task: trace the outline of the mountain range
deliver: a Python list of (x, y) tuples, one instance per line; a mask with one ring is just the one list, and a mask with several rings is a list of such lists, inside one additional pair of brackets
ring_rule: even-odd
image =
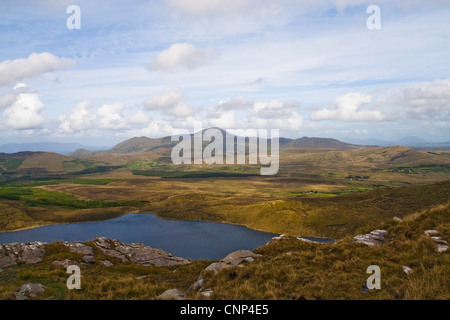
[(78, 143), (71, 143), (49, 142), (37, 142), (33, 143), (14, 143), (4, 144), (0, 145), (0, 153), (15, 153), (24, 151), (43, 152), (52, 152), (62, 154), (67, 154), (72, 152), (78, 149), (97, 150), (102, 148), (83, 145)]
[[(24, 151), (43, 152), (50, 152), (77, 157), (84, 157), (96, 154), (109, 154), (113, 153), (122, 154), (147, 152), (160, 148), (172, 148), (177, 142), (172, 142), (170, 136), (159, 138), (150, 138), (143, 136), (141, 137), (134, 137), (119, 143), (111, 148), (105, 147), (98, 147), (88, 146), (77, 143), (44, 142), (28, 143), (13, 143), (0, 145), (0, 153), (15, 153)], [(290, 148), (294, 147), (301, 148), (317, 148), (338, 149), (342, 150), (353, 149), (359, 146), (392, 146), (399, 145), (416, 149), (450, 149), (450, 141), (444, 142), (430, 142), (414, 136), (409, 136), (395, 141), (391, 141), (376, 139), (367, 139), (345, 138), (341, 141), (336, 139), (330, 138), (304, 137), (295, 139), (280, 137), (279, 142), (281, 148)], [(220, 129), (224, 135), (225, 130)]]
[(407, 136), (398, 140), (392, 141), (377, 139), (367, 139), (347, 138), (343, 138), (342, 140), (349, 143), (360, 145), (383, 146), (392, 146), (399, 145), (417, 149), (450, 149), (450, 141), (444, 142), (431, 142), (415, 136)]

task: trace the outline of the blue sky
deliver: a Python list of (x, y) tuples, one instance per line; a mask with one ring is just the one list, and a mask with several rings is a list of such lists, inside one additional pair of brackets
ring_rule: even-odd
[[(283, 0), (135, 0), (129, 1), (19, 0), (0, 2), (0, 143), (46, 141), (77, 142), (91, 145), (108, 146), (135, 136), (159, 137), (169, 135), (181, 127), (193, 131), (195, 121), (202, 121), (204, 127), (216, 126), (228, 129), (280, 129), (281, 136), (296, 138), (304, 136), (394, 140), (413, 135), (432, 141), (450, 141), (450, 5), (449, 1)], [(381, 10), (381, 29), (370, 30), (365, 23), (370, 16), (366, 11), (370, 5), (378, 5)], [(67, 29), (66, 21), (72, 15), (65, 12), (70, 4), (80, 7), (81, 29)]]

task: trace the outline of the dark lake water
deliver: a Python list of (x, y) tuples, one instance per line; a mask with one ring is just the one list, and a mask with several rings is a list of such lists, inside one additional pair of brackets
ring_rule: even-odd
[(224, 257), (231, 252), (241, 249), (253, 250), (269, 242), (276, 234), (269, 233), (252, 230), (242, 226), (220, 223), (193, 221), (167, 220), (161, 219), (153, 214), (128, 214), (117, 218), (105, 221), (70, 224), (51, 225), (20, 231), (0, 233), (0, 243), (43, 241), (49, 243), (57, 241), (87, 241), (102, 236), (119, 240), (126, 243), (141, 242), (151, 247), (158, 248), (183, 258), (216, 260)]

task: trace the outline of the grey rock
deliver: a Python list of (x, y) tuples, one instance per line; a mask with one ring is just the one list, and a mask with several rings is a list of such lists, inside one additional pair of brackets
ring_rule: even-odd
[(0, 245), (0, 267), (5, 267), (17, 265), (18, 263), (31, 264), (37, 263), (41, 261), (45, 256), (45, 247), (46, 243), (37, 241), (36, 242), (22, 243), (16, 243), (6, 244)]
[(196, 291), (202, 289), (204, 285), (205, 282), (203, 277), (201, 274), (196, 281), (197, 282), (194, 282), (188, 290), (188, 292), (192, 290)]
[(101, 260), (101, 266), (107, 268), (113, 266), (114, 264), (107, 260), (103, 260), (102, 262)]
[(186, 293), (178, 289), (170, 289), (165, 291), (160, 295), (158, 297), (159, 299), (164, 300), (185, 300), (186, 298)]
[(435, 245), (435, 251), (441, 253), (439, 252), (443, 252), (447, 251), (448, 247), (448, 245), (436, 244)]
[(95, 263), (95, 259), (94, 255), (87, 255), (83, 256), (83, 259), (85, 262), (90, 264)]
[(427, 230), (423, 233), (426, 235), (430, 237), (437, 236), (441, 235), (440, 234), (437, 230)]
[(446, 240), (443, 240), (443, 238), (439, 236), (440, 237), (431, 237), (434, 241), (436, 244), (440, 244), (447, 245), (448, 244)]
[(403, 271), (408, 275), (413, 273), (413, 271), (410, 267), (406, 266), (402, 266)]
[(115, 239), (101, 238), (96, 238), (93, 243), (106, 255), (125, 261), (130, 261), (139, 265), (148, 266), (152, 265), (164, 267), (187, 264), (191, 263), (191, 260), (175, 256), (160, 249), (153, 248), (141, 243), (137, 243), (125, 244)]
[(393, 220), (396, 221), (401, 222), (402, 220), (402, 219), (398, 217), (394, 217)]
[(0, 267), (7, 267), (12, 266), (17, 264), (16, 260), (16, 256), (11, 252), (10, 252), (9, 248), (4, 245), (0, 245)]
[(246, 259), (250, 258), (252, 259), (255, 257), (261, 257), (261, 255), (260, 254), (256, 254), (253, 252), (249, 250), (238, 250), (236, 251), (231, 253), (224, 258), (223, 257), (222, 262), (234, 265), (238, 265), (245, 260), (246, 261), (250, 261)]
[(243, 267), (242, 262), (253, 262), (255, 257), (260, 257), (263, 255), (257, 254), (248, 250), (238, 250), (231, 253), (221, 260), (219, 262), (215, 262), (209, 265), (204, 271), (212, 271), (215, 275), (219, 272), (224, 269), (238, 266), (239, 267)]
[(66, 259), (63, 261), (53, 261), (52, 264), (58, 266), (63, 267), (65, 269), (72, 265), (76, 265), (79, 266), (80, 264), (79, 262), (68, 260), (70, 259)]
[(384, 239), (388, 233), (388, 231), (386, 230), (374, 230), (367, 234), (362, 234), (358, 235), (353, 238), (353, 242), (364, 244), (370, 246), (375, 246), (380, 245), (383, 243)]
[(225, 269), (234, 267), (237, 265), (230, 264), (223, 262), (216, 262), (209, 265), (209, 266), (205, 268), (205, 271), (211, 271), (215, 274), (216, 274), (222, 270)]
[(63, 242), (64, 245), (68, 247), (71, 252), (73, 252), (81, 254), (85, 256), (92, 256), (94, 255), (94, 251), (92, 247), (82, 243), (78, 242)]
[(45, 293), (46, 287), (38, 283), (37, 284), (31, 283), (26, 284), (22, 285), (19, 292), (15, 292), (14, 294), (17, 300), (24, 300), (26, 299), (35, 297), (44, 293)]
[(423, 233), (427, 236), (431, 238), (434, 242), (435, 247), (435, 251), (438, 252), (438, 253), (447, 251), (448, 247), (448, 245), (447, 241), (443, 239), (443, 238), (437, 230), (427, 230)]
[(213, 294), (213, 290), (211, 289), (205, 289), (204, 291), (200, 292), (200, 295), (204, 297), (209, 297)]
[(310, 239), (303, 237), (296, 237), (296, 239), (297, 239), (304, 242), (310, 243), (321, 244), (325, 244), (334, 243), (335, 241), (331, 239), (327, 238), (322, 238)]
[(45, 243), (43, 242), (32, 242), (27, 244), (23, 245), (21, 259), (23, 263), (28, 264), (34, 264), (39, 262), (42, 261), (45, 256)]

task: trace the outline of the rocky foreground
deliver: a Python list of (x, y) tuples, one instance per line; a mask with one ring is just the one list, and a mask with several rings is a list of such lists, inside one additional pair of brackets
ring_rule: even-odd
[[(141, 243), (135, 243), (127, 244), (115, 239), (111, 239), (104, 237), (98, 237), (91, 241), (85, 243), (79, 242), (61, 242), (72, 252), (80, 254), (82, 258), (75, 261), (70, 260), (58, 261), (53, 261), (52, 264), (66, 268), (72, 265), (92, 264), (97, 263), (106, 268), (114, 265), (110, 260), (104, 260), (104, 256), (111, 257), (113, 261), (130, 262), (143, 266), (170, 267), (180, 265), (188, 264), (193, 261), (185, 258), (175, 256), (160, 249), (153, 248)], [(0, 268), (10, 267), (21, 264), (35, 264), (41, 262), (46, 256), (46, 249), (47, 243), (43, 242), (31, 242), (27, 243), (22, 243), (0, 244)], [(217, 274), (220, 270), (233, 267), (243, 267), (242, 263), (249, 263), (254, 261), (254, 258), (261, 256), (248, 250), (239, 250), (231, 253), (221, 260), (210, 264), (204, 271), (207, 273)], [(18, 292), (15, 292), (16, 299), (21, 300), (35, 297), (44, 293), (46, 287), (37, 283), (29, 283), (23, 285)], [(196, 282), (192, 284), (188, 291), (192, 290), (199, 291), (201, 295), (208, 296), (213, 292), (209, 289), (203, 288), (205, 280), (201, 274)], [(187, 293), (176, 289), (171, 289), (160, 295), (159, 299), (184, 299)], [(101, 258), (98, 255), (99, 251), (103, 254)]]
[[(54, 261), (55, 264), (66, 265), (84, 263), (94, 263), (96, 259), (95, 254), (96, 249), (100, 250), (104, 255), (118, 259), (123, 262), (131, 261), (136, 264), (144, 266), (149, 266), (168, 267), (183, 264), (189, 264), (191, 260), (175, 256), (160, 249), (153, 248), (140, 243), (135, 243), (127, 244), (114, 239), (99, 237), (88, 244), (79, 242), (63, 242), (64, 245), (68, 247), (71, 252), (80, 253), (83, 257), (83, 261), (73, 263), (70, 261)], [(12, 266), (19, 264), (33, 264), (41, 262), (44, 258), (46, 254), (46, 242), (31, 242), (24, 243), (0, 244), (0, 268)], [(113, 265), (109, 260), (102, 260), (101, 262), (105, 267)]]

